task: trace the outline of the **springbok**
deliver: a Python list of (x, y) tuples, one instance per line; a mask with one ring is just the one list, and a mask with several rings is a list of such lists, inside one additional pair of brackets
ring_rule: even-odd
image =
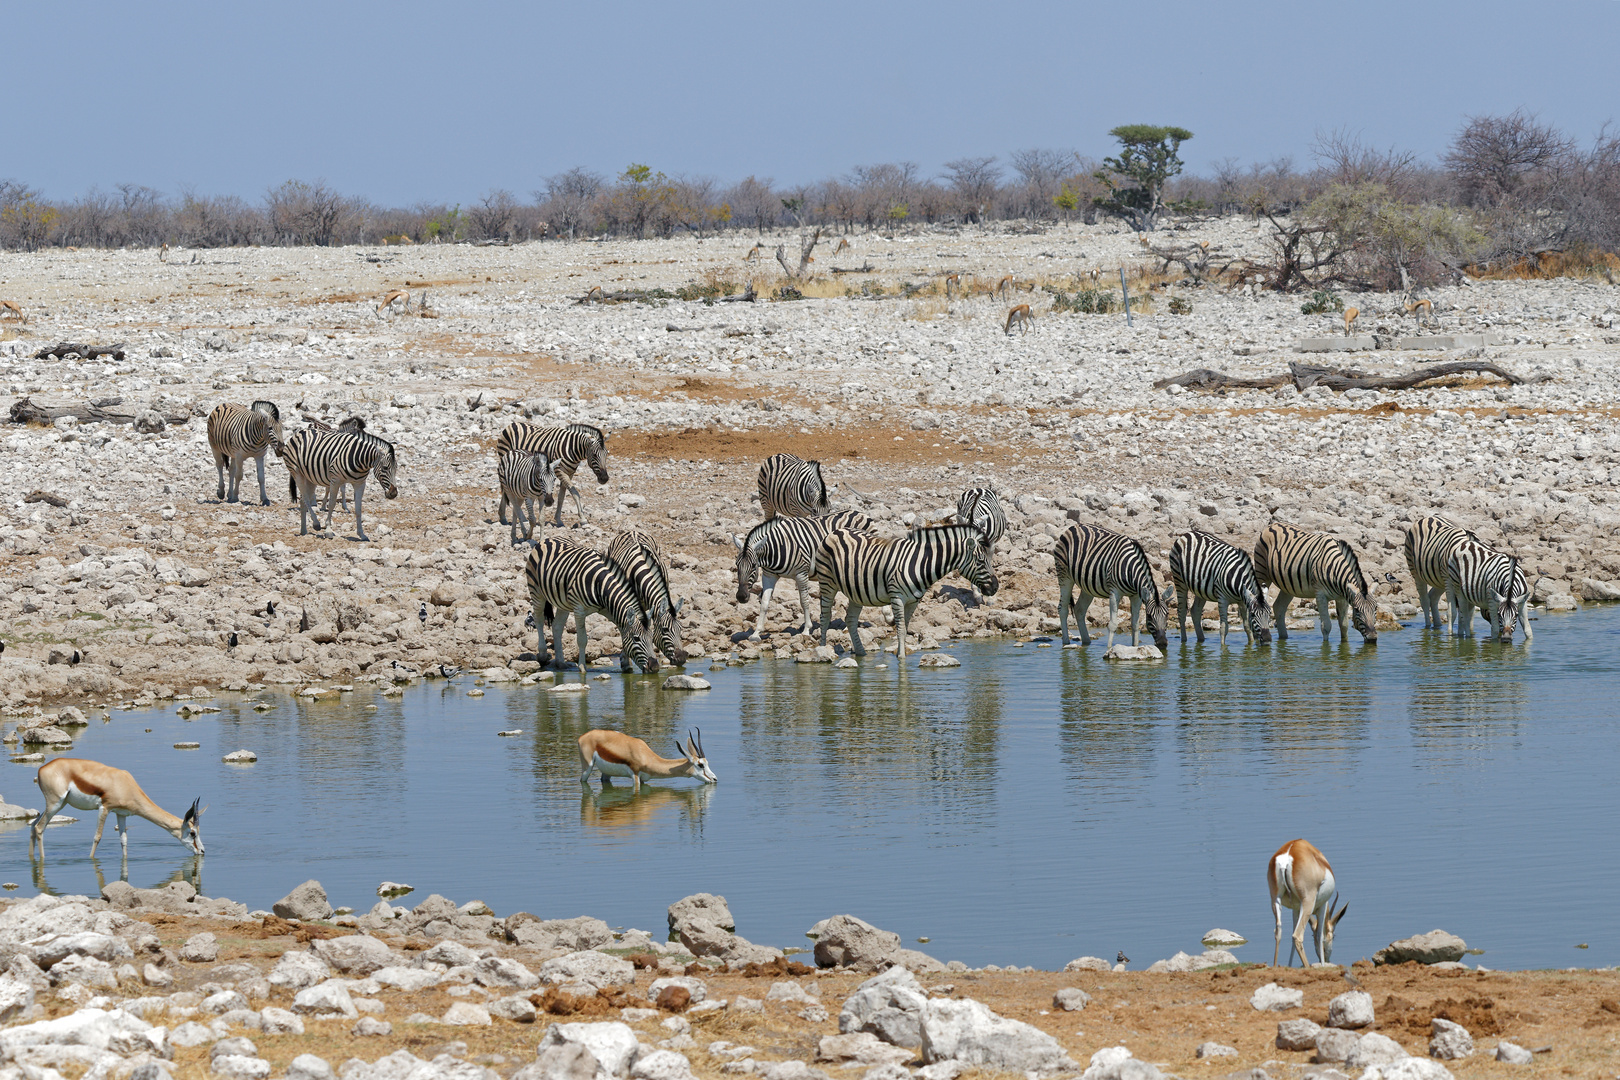
[(6, 311), (12, 312), (21, 323), (26, 324), (27, 320), (23, 310), (17, 302), (6, 300), (0, 300), (0, 317), (3, 317)]
[(744, 258), (744, 261), (758, 261), (761, 257), (763, 245), (757, 242), (756, 245), (748, 251)]
[(992, 290), (992, 295), (1004, 300), (1009, 297), (1014, 283), (1013, 275), (1007, 275), (1001, 279), (998, 283)]
[(1282, 846), (1268, 861), (1267, 880), (1274, 917), (1275, 933), (1273, 967), (1277, 966), (1282, 934), (1282, 907), (1298, 912), (1292, 936), (1291, 965), (1293, 955), (1298, 954), (1302, 966), (1306, 966), (1304, 932), (1308, 921), (1312, 929), (1320, 962), (1329, 963), (1336, 926), (1347, 910), (1347, 904), (1333, 911), (1336, 884), (1331, 865), (1316, 847), (1304, 839), (1296, 839)]
[(1433, 305), (1430, 299), (1424, 298), (1412, 301), (1403, 305), (1405, 313), (1412, 316), (1421, 324), (1432, 320), (1433, 314)]
[(68, 804), (79, 810), (100, 810), (91, 852), (94, 858), (109, 813), (116, 815), (123, 856), (127, 861), (127, 818), (132, 815), (151, 821), (191, 848), (196, 855), (204, 855), (204, 847), (200, 835), (200, 799), (194, 801), (183, 817), (178, 817), (164, 810), (149, 798), (129, 772), (91, 760), (62, 757), (52, 760), (39, 768), (35, 778), (45, 800), (45, 806), (33, 823), (30, 836), (30, 854), (33, 858), (36, 842), (40, 859), (44, 856), (43, 834), (50, 820)]
[(634, 789), (639, 790), (643, 778), (697, 777), (706, 783), (717, 783), (717, 777), (710, 768), (701, 745), (701, 731), (689, 735), (681, 757), (665, 759), (653, 751), (645, 741), (614, 730), (594, 729), (579, 736), (580, 783), (587, 784), (593, 767), (599, 772), (606, 786), (612, 777), (629, 777), (633, 779)]
[(166, 242), (161, 245), (159, 254), (160, 262), (167, 262), (169, 247)]
[(410, 304), (410, 295), (407, 289), (396, 289), (389, 292), (376, 310), (379, 314), (393, 305), (396, 300), (403, 300), (403, 308), (408, 312)]
[(839, 242), (834, 251), (835, 256), (852, 247), (847, 238), (848, 237), (841, 237)]
[(952, 273), (945, 276), (945, 289), (947, 301), (952, 298), (953, 289), (960, 289), (960, 278), (958, 273)]
[(1033, 317), (1029, 304), (1020, 304), (1010, 309), (1006, 320), (1005, 333), (1010, 336), (1011, 329), (1016, 324), (1020, 325), (1023, 332), (1027, 333), (1028, 328), (1033, 322)]
[(1353, 306), (1345, 309), (1343, 316), (1345, 335), (1349, 336), (1352, 325), (1359, 315), (1359, 309)]

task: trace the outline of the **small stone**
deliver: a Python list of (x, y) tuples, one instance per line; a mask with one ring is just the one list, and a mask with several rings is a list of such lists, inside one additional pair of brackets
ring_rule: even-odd
[(1370, 1027), (1374, 1022), (1374, 1010), (1371, 995), (1362, 991), (1351, 991), (1336, 996), (1330, 1001), (1328, 1009), (1328, 1026), (1343, 1029), (1356, 1029)]
[(456, 1002), (451, 1005), (442, 1018), (442, 1022), (449, 1025), (474, 1026), (487, 1026), (493, 1023), (490, 1011), (482, 1006), (467, 1002)]
[(1250, 999), (1251, 1006), (1259, 1011), (1282, 1011), (1300, 1007), (1303, 1002), (1303, 990), (1284, 988), (1273, 982), (1265, 984), (1255, 990)]
[(352, 1019), (357, 1018), (359, 1014), (348, 991), (339, 980), (334, 979), (299, 991), (293, 999), (293, 1011), (302, 1014), (336, 1014)]
[(240, 749), (231, 753), (224, 755), (222, 761), (226, 763), (252, 763), (257, 761), (257, 755), (252, 751), (244, 749)]
[(1212, 1041), (1206, 1041), (1198, 1046), (1195, 1051), (1195, 1057), (1200, 1059), (1214, 1057), (1235, 1057), (1239, 1053), (1235, 1048)]
[(1495, 1060), (1508, 1064), (1525, 1065), (1533, 1063), (1534, 1057), (1532, 1052), (1511, 1042), (1503, 1041), (1498, 1043), (1495, 1053)]
[(312, 879), (301, 884), (271, 907), (274, 914), (284, 919), (317, 920), (329, 919), (334, 913), (324, 890), (318, 881)]
[(1118, 661), (1154, 661), (1163, 659), (1163, 653), (1155, 646), (1151, 644), (1135, 645), (1116, 644), (1107, 648), (1103, 655), (1104, 659)]
[(1364, 1070), (1369, 1068), (1386, 1066), (1409, 1056), (1403, 1048), (1392, 1039), (1376, 1032), (1372, 1032), (1359, 1037), (1355, 1047), (1345, 1059), (1347, 1065), (1352, 1069)]
[(299, 1054), (289, 1063), (286, 1080), (335, 1080), (335, 1075), (330, 1065), (323, 1059), (314, 1054)]
[(303, 1034), (305, 1029), (302, 1019), (296, 1014), (285, 1009), (271, 1006), (260, 1010), (261, 1028), (266, 1034)]
[(1411, 961), (1426, 964), (1460, 961), (1466, 952), (1466, 943), (1459, 937), (1439, 929), (1426, 933), (1394, 942), (1375, 953), (1372, 959), (1376, 965), (1395, 964)]
[(395, 882), (385, 881), (378, 885), (376, 893), (379, 897), (385, 897), (389, 898), (404, 895), (414, 891), (414, 886)]
[(1083, 1010), (1091, 1000), (1091, 996), (1079, 988), (1064, 988), (1055, 992), (1053, 1000), (1053, 1007), (1068, 1012)]
[(711, 689), (711, 683), (697, 675), (677, 674), (667, 677), (661, 687), (666, 690), (687, 690), (694, 691)]
[(202, 932), (189, 937), (181, 948), (180, 957), (183, 961), (195, 963), (211, 963), (218, 959), (218, 950), (215, 935), (209, 932)]
[(210, 1069), (214, 1074), (233, 1080), (265, 1080), (273, 1070), (270, 1062), (259, 1058), (232, 1054), (227, 1054), (211, 1058)]
[(1355, 1050), (1361, 1038), (1361, 1033), (1337, 1028), (1324, 1028), (1318, 1034), (1315, 1040), (1315, 1052), (1313, 1060), (1319, 1063), (1337, 1063), (1346, 1061)]
[(226, 990), (211, 995), (203, 1000), (201, 1007), (204, 1011), (217, 1014), (222, 1014), (235, 1010), (249, 1010), (248, 1000), (240, 993), (234, 990)]
[(931, 652), (921, 658), (918, 662), (918, 668), (949, 668), (961, 666), (961, 661), (955, 657), (941, 652)]
[(1310, 1050), (1316, 1046), (1318, 1035), (1321, 1030), (1320, 1026), (1307, 1018), (1299, 1017), (1278, 1022), (1275, 1044), (1278, 1049), (1294, 1051)]
[(1064, 972), (1085, 971), (1110, 971), (1112, 966), (1109, 961), (1102, 958), (1089, 956), (1082, 956), (1067, 963), (1064, 968)]
[(148, 963), (141, 968), (141, 980), (145, 985), (156, 988), (162, 988), (172, 985), (173, 981), (172, 977), (162, 969), (154, 964)]
[(351, 1035), (358, 1037), (375, 1036), (388, 1036), (393, 1032), (392, 1024), (368, 1015), (360, 1018), (351, 1030)]
[(1431, 1022), (1432, 1034), (1428, 1049), (1431, 1057), (1442, 1060), (1458, 1060), (1471, 1056), (1476, 1050), (1471, 1034), (1463, 1026), (1441, 1018), (1433, 1018)]
[(1210, 948), (1230, 948), (1240, 946), (1247, 943), (1247, 939), (1233, 931), (1217, 928), (1209, 931), (1201, 938), (1201, 943)]
[[(487, 1008), (492, 1016), (518, 1023), (533, 1023), (538, 1015), (536, 1007), (523, 995), (512, 995), (489, 1002)], [(655, 1014), (655, 1010), (637, 1010)]]

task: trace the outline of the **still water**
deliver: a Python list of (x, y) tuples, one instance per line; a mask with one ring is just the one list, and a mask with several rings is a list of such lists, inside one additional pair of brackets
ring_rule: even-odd
[[(1239, 957), (1269, 961), (1272, 928), (1263, 866), (1282, 842), (1304, 835), (1331, 858), (1349, 912), (1338, 932), (1334, 959), (1353, 962), (1396, 938), (1441, 927), (1463, 936), (1492, 968), (1603, 966), (1620, 964), (1616, 843), (1620, 608), (1539, 619), (1533, 644), (1507, 647), (1406, 629), (1372, 647), (1324, 645), (1313, 631), (1261, 650), (1174, 642), (1163, 664), (1116, 665), (1089, 651), (958, 642), (959, 668), (921, 670), (869, 655), (860, 671), (774, 660), (710, 673), (710, 692), (661, 692), (656, 678), (614, 676), (577, 696), (506, 684), (468, 698), (473, 678), (419, 685), (392, 699), (363, 686), (336, 704), (303, 703), (269, 690), (270, 712), (224, 694), (221, 713), (183, 720), (169, 707), (94, 720), (71, 752), (130, 769), (158, 802), (175, 813), (201, 795), (207, 856), (200, 864), (156, 826), (131, 818), (129, 880), (143, 887), (199, 873), (202, 892), (264, 908), (306, 877), (322, 880), (334, 902), (366, 910), (384, 878), (416, 885), (411, 903), (433, 892), (551, 918), (585, 914), (658, 932), (668, 903), (697, 890), (726, 895), (745, 938), (778, 946), (808, 945), (804, 930), (833, 913), (855, 913), (942, 959), (1054, 968), (1079, 955), (1129, 954), (1136, 967), (1197, 945), (1204, 930), (1223, 926), (1251, 939)], [(670, 755), (680, 734), (699, 727), (719, 785), (672, 781), (581, 793), (574, 739), (595, 726), (624, 727)], [(26, 827), (0, 833), (0, 875), (23, 889), (96, 894), (99, 875), (119, 876), (118, 842), (110, 826), (96, 864), (87, 857), (95, 815), (78, 813), (79, 823), (53, 829), (42, 873), (29, 868)], [(10, 765), (0, 776), (5, 800), (37, 807), (32, 765)], [(221, 755), (252, 748), (257, 765), (222, 765)], [(171, 749), (181, 739), (201, 741), (199, 752)]]

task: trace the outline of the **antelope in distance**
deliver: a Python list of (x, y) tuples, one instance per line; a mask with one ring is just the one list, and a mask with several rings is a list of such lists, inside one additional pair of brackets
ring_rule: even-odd
[(953, 290), (960, 291), (960, 275), (957, 273), (952, 273), (945, 276), (945, 287), (946, 299), (950, 300), (953, 294)]
[(1345, 336), (1349, 336), (1351, 331), (1351, 327), (1359, 315), (1359, 309), (1353, 306), (1344, 309), (1343, 320)]
[(1403, 305), (1404, 312), (1418, 321), (1420, 325), (1433, 321), (1433, 306), (1431, 300), (1425, 298), (1412, 301)]
[(1274, 917), (1274, 968), (1278, 963), (1282, 930), (1281, 910), (1286, 907), (1298, 914), (1292, 933), (1291, 966), (1294, 954), (1298, 955), (1302, 966), (1306, 966), (1304, 936), (1307, 923), (1311, 926), (1320, 963), (1330, 963), (1335, 928), (1347, 910), (1347, 904), (1333, 911), (1336, 883), (1330, 863), (1315, 846), (1303, 839), (1296, 839), (1284, 845), (1271, 857), (1267, 867), (1267, 880)]
[(850, 250), (852, 246), (846, 237), (841, 237), (837, 246), (836, 246), (833, 254), (836, 256), (846, 250)]
[(169, 248), (166, 242), (161, 245), (159, 254), (160, 262), (165, 262), (166, 264)]
[(32, 859), (37, 842), (40, 859), (44, 857), (43, 835), (48, 822), (67, 805), (83, 811), (100, 810), (91, 850), (93, 859), (109, 813), (116, 815), (123, 857), (127, 862), (127, 818), (133, 815), (152, 821), (200, 856), (205, 853), (200, 831), (200, 816), (207, 809), (198, 807), (199, 799), (194, 801), (183, 817), (178, 817), (164, 810), (149, 798), (129, 772), (91, 760), (62, 757), (54, 759), (39, 768), (35, 780), (45, 800), (45, 806), (32, 824), (30, 836), (30, 855)]
[(992, 295), (1003, 300), (1009, 298), (1014, 283), (1014, 279), (1012, 275), (1005, 275), (992, 290)]
[(763, 247), (761, 243), (756, 243), (748, 252), (744, 257), (744, 262), (754, 261), (756, 262), (760, 260)]
[(403, 300), (403, 310), (408, 311), (410, 306), (410, 295), (407, 289), (395, 289), (386, 294), (385, 298), (378, 306), (377, 311), (380, 315), (385, 309), (389, 309), (397, 300)]
[(23, 324), (27, 323), (26, 316), (19, 304), (13, 301), (5, 300), (0, 300), (0, 318), (4, 317), (6, 312), (10, 311), (18, 321)]
[(634, 790), (639, 791), (644, 779), (694, 777), (710, 784), (719, 782), (708, 763), (701, 744), (701, 731), (689, 734), (684, 750), (678, 746), (679, 758), (665, 758), (654, 752), (646, 742), (622, 732), (604, 729), (592, 729), (579, 737), (580, 782), (587, 785), (593, 767), (602, 777), (604, 786), (609, 786), (613, 777), (630, 777), (633, 781)]
[(1020, 304), (1010, 309), (1008, 314), (1004, 331), (1009, 336), (1014, 325), (1019, 325), (1023, 333), (1027, 333), (1029, 326), (1033, 324), (1033, 317), (1029, 304)]

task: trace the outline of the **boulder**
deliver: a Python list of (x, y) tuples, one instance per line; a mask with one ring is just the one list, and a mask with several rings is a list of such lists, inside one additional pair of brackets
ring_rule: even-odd
[[(626, 1077), (639, 1049), (635, 1031), (622, 1022), (581, 1023), (551, 1024), (538, 1045), (537, 1064), (546, 1058), (549, 1051), (567, 1050), (574, 1051), (566, 1056), (577, 1063), (577, 1050), (582, 1049), (595, 1062), (598, 1076), (612, 1078)], [(554, 1060), (559, 1060), (564, 1055), (553, 1054)]]
[(680, 690), (695, 691), (711, 689), (711, 684), (706, 680), (696, 675), (680, 674), (675, 674), (666, 678), (661, 686), (665, 690)]
[(1273, 982), (1262, 985), (1251, 996), (1250, 1005), (1258, 1011), (1282, 1011), (1300, 1007), (1303, 1002), (1303, 990), (1284, 988)]
[(1403, 1048), (1392, 1039), (1376, 1032), (1372, 1032), (1360, 1036), (1345, 1060), (1350, 1069), (1363, 1070), (1376, 1067), (1381, 1068), (1409, 1056)]
[(295, 1013), (321, 1016), (336, 1015), (351, 1019), (358, 1018), (358, 1011), (342, 980), (333, 979), (326, 982), (300, 990), (294, 997), (292, 1006)]
[(946, 965), (930, 955), (917, 950), (901, 948), (891, 953), (885, 960), (892, 966), (903, 967), (914, 972), (941, 972), (947, 970)]
[(1430, 1057), (1443, 1060), (1459, 1060), (1472, 1055), (1475, 1050), (1474, 1042), (1470, 1033), (1463, 1026), (1442, 1018), (1434, 1018), (1431, 1022), (1431, 1038), (1428, 1050)]
[(866, 1032), (854, 1032), (842, 1034), (824, 1036), (818, 1042), (817, 1061), (868, 1065), (901, 1064), (911, 1061), (914, 1055), (911, 1050), (891, 1045)]
[(901, 947), (899, 934), (882, 930), (852, 915), (837, 915), (826, 921), (814, 946), (814, 960), (819, 967), (841, 966), (864, 971), (882, 970), (887, 965), (888, 957)]
[(688, 995), (688, 1003), (696, 1003), (705, 1000), (707, 996), (707, 986), (698, 978), (687, 976), (666, 976), (654, 980), (649, 986), (646, 995), (648, 999), (657, 1002), (664, 991), (671, 988), (684, 989)]
[(480, 959), (480, 955), (461, 943), (453, 941), (442, 941), (418, 955), (418, 963), (427, 963), (442, 964), (452, 968), (473, 965)]
[(1247, 939), (1236, 933), (1225, 929), (1217, 928), (1209, 931), (1200, 939), (1202, 944), (1209, 948), (1231, 948), (1247, 944)]
[(1436, 929), (1428, 933), (1396, 941), (1376, 952), (1372, 958), (1373, 962), (1380, 965), (1413, 962), (1428, 964), (1460, 961), (1466, 952), (1466, 944), (1461, 938), (1442, 930)]
[(1125, 1046), (1116, 1046), (1102, 1049), (1093, 1054), (1086, 1069), (1082, 1074), (1082, 1080), (1160, 1080), (1163, 1074), (1154, 1066), (1136, 1059)]
[(1328, 1026), (1343, 1029), (1356, 1029), (1370, 1027), (1374, 1022), (1374, 1010), (1371, 995), (1363, 991), (1350, 991), (1334, 997), (1330, 1002), (1328, 1009)]
[(257, 1046), (250, 1039), (240, 1036), (221, 1039), (210, 1047), (210, 1058), (216, 1058), (223, 1055), (233, 1055), (249, 1057), (258, 1057)]
[(210, 1070), (213, 1075), (224, 1077), (228, 1080), (266, 1080), (272, 1072), (271, 1062), (260, 1058), (230, 1054), (211, 1057)]
[(778, 981), (773, 982), (766, 996), (766, 1001), (778, 1001), (790, 1004), (819, 1005), (820, 1001), (819, 997), (811, 995), (799, 983), (791, 981)]
[(605, 987), (630, 985), (634, 980), (635, 969), (631, 962), (593, 951), (582, 951), (545, 961), (539, 973), (541, 981), (554, 985), (573, 983), (587, 984), (598, 990)]
[(115, 969), (109, 963), (87, 956), (73, 953), (50, 968), (50, 976), (53, 982), (71, 982), (97, 989), (116, 990), (118, 985)]
[(392, 964), (395, 958), (388, 946), (378, 939), (361, 934), (349, 936), (316, 940), (313, 944), (314, 951), (335, 970), (351, 977), (363, 977)]
[(1092, 998), (1083, 990), (1071, 987), (1059, 989), (1053, 996), (1053, 1008), (1068, 1012), (1083, 1010)]
[[(42, 969), (49, 968), (71, 955), (87, 956), (109, 963), (131, 959), (134, 955), (129, 945), (120, 939), (107, 934), (88, 931), (71, 934), (64, 934), (33, 945), (31, 949), (31, 958)], [(205, 936), (211, 941), (213, 935), (197, 935)]]
[(320, 920), (331, 918), (333, 911), (324, 889), (318, 881), (311, 879), (298, 886), (272, 906), (273, 914), (285, 919)]
[(34, 1004), (36, 991), (32, 985), (5, 974), (0, 977), (0, 1024), (5, 1024), (24, 1015)]
[(1103, 958), (1089, 956), (1082, 956), (1067, 963), (1063, 970), (1069, 972), (1088, 970), (1109, 972), (1113, 966)]
[(912, 973), (904, 968), (896, 967), (861, 983), (845, 1002), (839, 1014), (839, 1029), (841, 1033), (867, 1032), (890, 1044), (903, 1047), (919, 1047), (922, 1041), (921, 1026), (923, 1011), (928, 1002), (926, 994)]
[(926, 1002), (922, 1013), (921, 1034), (922, 1059), (929, 1064), (947, 1059), (982, 1068), (1016, 1072), (1050, 1073), (1076, 1070), (1079, 1066), (1069, 1058), (1055, 1038), (1028, 1024), (1000, 1017), (983, 1004), (971, 999), (934, 999)]
[(1236, 1048), (1210, 1041), (1206, 1041), (1198, 1046), (1195, 1050), (1195, 1058), (1199, 1059), (1217, 1057), (1235, 1057), (1239, 1054)]
[(66, 1016), (8, 1028), (0, 1032), (0, 1056), (13, 1059), (19, 1049), (38, 1046), (82, 1046), (105, 1051), (113, 1045), (128, 1046), (133, 1041), (145, 1041), (152, 1050), (159, 1048), (152, 1040), (156, 1029), (143, 1020), (121, 1009), (109, 1011), (95, 1008), (83, 1008)]
[(412, 968), (400, 966), (390, 966), (371, 973), (369, 978), (383, 986), (390, 986), (409, 993), (416, 992), (444, 981), (446, 976), (435, 970)]
[(472, 977), (474, 982), (481, 986), (498, 988), (533, 989), (539, 985), (541, 979), (518, 961), (502, 957), (485, 957), (472, 966)]
[(1151, 644), (1132, 645), (1116, 644), (1107, 648), (1103, 655), (1105, 660), (1122, 661), (1150, 661), (1161, 660), (1165, 657), (1157, 647)]
[(1279, 1022), (1275, 1042), (1277, 1049), (1296, 1051), (1314, 1049), (1321, 1027), (1307, 1018), (1299, 1017)]
[(512, 943), (554, 952), (567, 953), (599, 948), (613, 941), (612, 931), (603, 920), (585, 916), (562, 920), (542, 920), (527, 913), (518, 913), (507, 917), (504, 924), (506, 939)]
[(1166, 960), (1156, 961), (1145, 970), (1149, 973), (1182, 972), (1198, 971), (1228, 964), (1235, 964), (1239, 962), (1233, 954), (1224, 950), (1210, 949), (1196, 956), (1181, 952)]
[(442, 1023), (454, 1026), (490, 1026), (493, 1022), (490, 1011), (481, 1005), (465, 1001), (458, 1001), (450, 1005), (442, 1019)]
[(668, 923), (671, 939), (677, 938), (681, 928), (686, 922), (696, 920), (705, 921), (728, 931), (735, 932), (736, 924), (724, 897), (706, 893), (699, 893), (681, 899), (668, 908)]
[(392, 1024), (372, 1016), (362, 1016), (351, 1030), (350, 1035), (356, 1037), (381, 1036), (392, 1035)]
[(1315, 1040), (1315, 1053), (1312, 1060), (1318, 1063), (1337, 1063), (1346, 1061), (1355, 1050), (1361, 1038), (1361, 1033), (1338, 1028), (1322, 1028)]
[(234, 990), (223, 990), (210, 995), (203, 1000), (200, 1007), (206, 1012), (217, 1014), (223, 1014), (236, 1010), (249, 1010), (249, 1004), (246, 998), (240, 993)]
[(50, 895), (43, 894), (14, 904), (0, 912), (0, 942), (19, 944), (36, 941), (49, 935), (67, 935), (94, 930), (94, 914), (86, 904), (66, 901)]
[(522, 1023), (533, 1023), (538, 1014), (535, 1005), (522, 995), (512, 995), (490, 1001), (487, 1006), (491, 1015), (505, 1020)]
[(1501, 1041), (1497, 1046), (1495, 1053), (1495, 1060), (1508, 1064), (1525, 1065), (1532, 1064), (1534, 1059), (1532, 1052), (1511, 1042)]
[(285, 1009), (271, 1006), (260, 1010), (261, 1028), (266, 1034), (303, 1034), (305, 1029), (302, 1019), (296, 1014)]
[(296, 991), (321, 983), (332, 976), (332, 967), (317, 954), (307, 951), (289, 951), (284, 953), (270, 972), (268, 979), (270, 985)]
[(186, 940), (180, 952), (180, 960), (193, 963), (212, 963), (218, 959), (218, 948), (215, 935), (209, 932), (201, 932), (190, 937)]
[(1407, 1057), (1379, 1068), (1377, 1074), (1381, 1080), (1452, 1080), (1453, 1074), (1437, 1061), (1425, 1058)]
[(630, 1071), (631, 1080), (695, 1080), (689, 1061), (684, 1055), (670, 1049), (659, 1049), (648, 1053), (641, 1053), (636, 1059)]

